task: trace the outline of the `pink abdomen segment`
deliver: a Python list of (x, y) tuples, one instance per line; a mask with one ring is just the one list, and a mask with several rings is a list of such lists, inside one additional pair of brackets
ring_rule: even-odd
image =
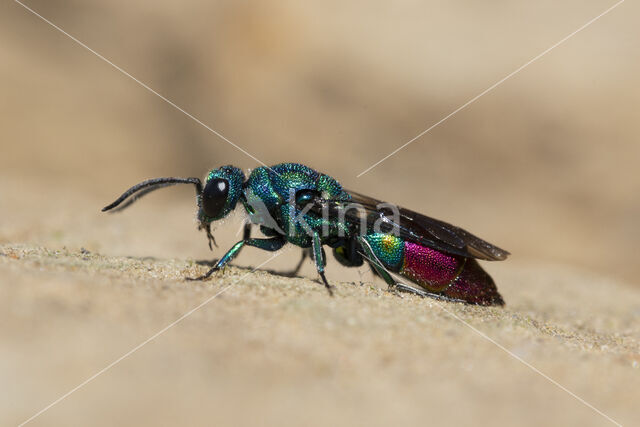
[(480, 266), (475, 259), (445, 253), (414, 243), (405, 241), (403, 265), (400, 270), (401, 274), (430, 292), (437, 293), (449, 298), (464, 300), (471, 303), (486, 305), (503, 305), (504, 303), (492, 279)]
[(418, 244), (410, 242), (405, 242), (404, 253), (404, 260), (400, 272), (404, 276), (432, 292), (440, 292), (450, 285), (451, 282), (459, 275), (464, 263), (464, 258), (452, 256)]

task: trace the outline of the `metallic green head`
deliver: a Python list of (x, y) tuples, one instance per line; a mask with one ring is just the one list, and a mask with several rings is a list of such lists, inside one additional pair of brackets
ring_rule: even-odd
[(236, 208), (235, 207), (242, 193), (242, 189), (245, 178), (244, 173), (238, 168), (229, 165), (212, 170), (207, 174), (202, 192), (197, 196), (198, 208), (198, 220), (203, 224), (209, 224), (212, 222), (223, 218)]

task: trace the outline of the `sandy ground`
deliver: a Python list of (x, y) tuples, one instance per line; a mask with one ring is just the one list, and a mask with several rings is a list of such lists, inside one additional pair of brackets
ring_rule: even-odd
[(0, 5), (0, 425), (15, 425), (25, 420), (224, 289), (220, 295), (32, 421), (33, 425), (419, 425), (611, 425), (611, 421), (570, 394), (568, 390), (622, 425), (640, 424), (640, 265), (638, 255), (640, 204), (640, 119), (640, 3), (627, 0), (363, 176), (358, 174), (616, 3), (596, 0), (482, 2), (464, 1), (227, 1), (23, 0), (30, 7), (266, 164), (297, 160), (338, 178), (345, 187), (457, 224), (513, 253), (507, 262), (484, 263), (508, 304), (504, 309), (472, 307), (386, 293), (367, 269), (346, 269), (330, 261), (326, 277), (338, 287), (334, 299), (326, 295), (309, 263), (297, 279), (269, 273), (290, 270), (300, 258), (296, 248), (287, 249), (257, 272), (250, 272), (270, 256), (254, 249), (244, 251), (231, 268), (206, 283), (185, 283), (236, 241), (240, 218), (230, 218), (215, 229), (220, 246), (212, 254), (194, 224), (193, 189), (174, 188), (155, 193), (121, 214), (101, 214), (98, 210), (135, 182), (158, 176), (202, 176), (211, 168), (229, 164), (255, 169), (257, 162), (12, 1)]
[[(232, 266), (206, 283), (184, 282), (183, 277), (205, 272), (206, 242), (187, 218), (189, 207), (166, 203), (157, 195), (121, 214), (99, 214), (100, 202), (91, 198), (52, 193), (38, 200), (18, 200), (2, 212), (12, 225), (0, 229), (5, 242), (21, 237), (25, 243), (5, 243), (0, 246), (0, 352), (0, 424), (12, 425), (23, 421), (174, 322), (183, 319), (34, 420), (32, 425), (190, 425), (374, 425), (434, 423), (452, 425), (487, 423), (495, 425), (610, 425), (608, 420), (557, 386), (561, 385), (619, 423), (632, 426), (640, 421), (637, 405), (640, 381), (640, 293), (637, 288), (570, 267), (514, 260), (486, 266), (493, 275), (507, 302), (506, 308), (484, 308), (391, 294), (367, 273), (357, 273), (330, 263), (329, 278), (337, 286), (336, 297), (329, 297), (308, 266), (304, 277), (290, 278), (264, 271), (273, 268), (283, 271), (297, 263), (298, 249), (284, 249), (259, 271)], [(61, 208), (59, 218), (38, 216), (34, 205), (63, 197), (74, 210)], [(247, 251), (237, 262), (257, 265), (269, 259), (269, 255)], [(228, 244), (234, 240), (233, 220), (227, 224), (232, 235), (218, 239)], [(187, 247), (203, 249), (191, 257)]]

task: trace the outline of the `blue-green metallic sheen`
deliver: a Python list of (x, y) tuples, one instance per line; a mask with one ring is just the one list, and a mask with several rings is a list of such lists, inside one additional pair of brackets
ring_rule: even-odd
[[(223, 267), (238, 255), (243, 247), (250, 246), (273, 252), (289, 243), (305, 248), (304, 254), (312, 254), (317, 271), (330, 294), (332, 289), (325, 277), (326, 256), (323, 245), (332, 248), (336, 259), (345, 266), (358, 267), (366, 260), (390, 287), (422, 295), (485, 305), (500, 305), (505, 304), (492, 279), (474, 259), (504, 260), (508, 253), (457, 227), (396, 206), (397, 218), (389, 216), (381, 201), (356, 193), (349, 194), (334, 178), (297, 163), (282, 163), (271, 167), (259, 167), (252, 171), (245, 182), (245, 174), (238, 168), (230, 165), (210, 170), (203, 183), (197, 178), (156, 178), (142, 182), (130, 188), (114, 202), (102, 209), (105, 211), (130, 204), (140, 193), (175, 184), (192, 184), (196, 186), (199, 227), (206, 231), (210, 247), (215, 242), (209, 225), (214, 221), (224, 218), (241, 203), (252, 222), (245, 222), (244, 237), (222, 256), (207, 273), (193, 280), (204, 280)], [(267, 238), (251, 238), (252, 223), (258, 225)], [(416, 286), (410, 286), (396, 281), (393, 273), (397, 273), (411, 280)]]
[(390, 234), (382, 233), (372, 233), (365, 236), (364, 237), (369, 244), (373, 252), (377, 257), (381, 261), (385, 264), (385, 266), (393, 271), (399, 271), (399, 270), (404, 259), (404, 254), (405, 240), (399, 237)]
[(229, 182), (229, 192), (224, 206), (219, 216), (215, 217), (210, 217), (205, 214), (202, 208), (201, 194), (197, 197), (198, 208), (198, 218), (201, 223), (208, 224), (216, 220), (223, 218), (235, 209), (236, 205), (242, 194), (242, 185), (245, 180), (245, 176), (242, 170), (236, 167), (228, 165), (210, 171), (207, 175), (205, 180), (205, 184), (211, 180), (220, 178), (225, 179)]
[[(303, 247), (310, 247), (312, 243), (312, 236), (303, 227), (303, 221), (295, 221), (302, 211), (295, 205), (295, 194), (301, 190), (314, 190), (319, 192), (322, 197), (343, 200), (350, 200), (350, 196), (335, 179), (327, 175), (319, 173), (308, 167), (297, 163), (281, 163), (270, 168), (264, 167), (259, 167), (252, 171), (243, 188), (244, 195), (243, 202), (249, 216), (253, 215), (252, 208), (247, 200), (259, 199), (265, 206), (271, 215), (277, 222), (278, 227), (285, 232), (287, 242)], [(328, 220), (312, 215), (302, 215), (309, 228), (322, 236), (321, 244), (330, 244), (330, 240), (342, 230), (343, 235), (347, 233), (347, 225), (335, 220)], [(323, 233), (323, 227), (327, 229), (327, 233)]]

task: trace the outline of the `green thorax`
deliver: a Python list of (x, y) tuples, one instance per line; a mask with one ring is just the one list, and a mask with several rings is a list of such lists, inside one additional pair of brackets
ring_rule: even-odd
[[(340, 231), (346, 232), (346, 224), (339, 224), (337, 220), (324, 219), (312, 213), (301, 215), (302, 210), (296, 206), (295, 199), (297, 193), (301, 190), (315, 190), (323, 199), (350, 200), (351, 197), (334, 178), (297, 163), (281, 163), (270, 168), (264, 167), (259, 167), (252, 171), (244, 186), (244, 196), (243, 201), (245, 208), (251, 217), (259, 214), (260, 209), (256, 209), (255, 205), (263, 204), (264, 208), (283, 232), (289, 242), (304, 247), (311, 246), (311, 238), (299, 219), (303, 219), (312, 231), (318, 232), (322, 236), (324, 241), (330, 240), (338, 235)], [(261, 222), (259, 218), (251, 218), (256, 222)], [(268, 227), (269, 223), (263, 223)], [(327, 232), (323, 232), (323, 226)]]

